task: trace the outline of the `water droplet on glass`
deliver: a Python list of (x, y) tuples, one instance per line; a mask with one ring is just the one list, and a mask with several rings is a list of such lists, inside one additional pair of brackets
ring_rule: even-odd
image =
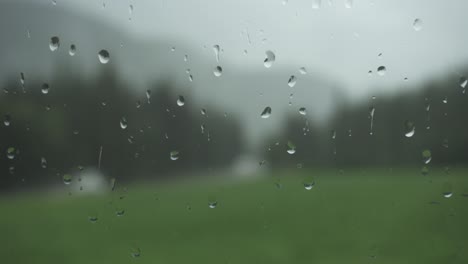
[(75, 56), (76, 52), (76, 46), (73, 44), (70, 45), (69, 54), (71, 56)]
[(301, 115), (305, 115), (304, 116), (307, 114), (307, 111), (305, 107), (301, 107), (299, 110), (299, 114)]
[(260, 117), (265, 119), (270, 117), (272, 109), (271, 111), (271, 107), (267, 107), (262, 111), (261, 115), (262, 116)]
[(218, 77), (222, 75), (222, 72), (223, 70), (221, 66), (216, 66), (213, 73), (214, 73), (215, 76)]
[(7, 158), (11, 160), (15, 158), (16, 150), (14, 147), (9, 147), (6, 152), (7, 154)]
[(300, 74), (304, 74), (303, 75), (307, 74), (307, 71), (305, 67), (303, 67), (299, 68), (299, 70)]
[(312, 0), (312, 8), (315, 9), (319, 9), (321, 6), (321, 0)]
[(445, 104), (449, 103), (448, 102), (448, 98), (446, 97), (441, 101)]
[(293, 87), (295, 86), (297, 79), (294, 75), (291, 75), (288, 81), (288, 86), (292, 88)]
[(468, 79), (465, 77), (460, 77), (459, 82), (460, 87), (463, 89), (465, 89), (468, 83)]
[(151, 94), (151, 90), (147, 90), (146, 93), (147, 103), (150, 104)]
[(46, 158), (42, 157), (41, 158), (41, 166), (43, 169), (47, 168), (47, 162)]
[(384, 66), (379, 66), (377, 69), (377, 71), (378, 75), (383, 76), (386, 74), (386, 67)]
[(296, 150), (296, 146), (295, 145), (292, 141), (288, 141), (287, 146), (287, 153), (293, 155), (291, 154), (295, 154)]
[(42, 94), (48, 94), (49, 92), (49, 88), (50, 88), (48, 84), (47, 83), (43, 83), (41, 90)]
[(421, 174), (424, 176), (428, 175), (429, 173), (429, 169), (427, 168), (429, 167), (423, 166), (421, 170)]
[(98, 221), (98, 217), (94, 216), (89, 216), (88, 219), (91, 223), (96, 223)]
[(202, 108), (200, 111), (200, 113), (204, 116), (206, 116), (207, 112), (206, 109)]
[(370, 126), (370, 130), (369, 134), (372, 135), (373, 135), (373, 125), (374, 121), (375, 107), (371, 106), (370, 108), (369, 106), (369, 110)]
[(443, 195), (445, 198), (451, 198), (453, 196), (453, 192), (444, 192)]
[(421, 19), (417, 18), (418, 19), (415, 19), (413, 23), (413, 27), (415, 31), (420, 31), (422, 29), (423, 25), (423, 23)]
[(218, 45), (214, 45), (213, 48), (213, 50), (215, 54), (216, 61), (219, 62), (219, 58), (220, 46)]
[(171, 151), (170, 154), (170, 159), (174, 161), (179, 159), (179, 152), (177, 151)]
[(98, 56), (98, 60), (99, 58), (100, 63), (105, 64), (107, 64), (108, 63), (110, 59), (110, 55), (108, 51), (103, 49), (104, 50), (99, 51)]
[(270, 68), (273, 64), (275, 61), (276, 57), (274, 53), (272, 52), (274, 51), (269, 50), (265, 52), (266, 56), (266, 58), (264, 60), (264, 65), (266, 68)]
[(120, 125), (121, 129), (126, 129), (127, 127), (127, 121), (125, 117), (122, 117), (120, 121)]
[(331, 139), (334, 139), (332, 140), (336, 139), (336, 132), (337, 131), (333, 130), (331, 132)]
[(11, 122), (11, 116), (8, 114), (7, 113), (4, 117), (4, 125), (6, 126), (10, 126)]
[(213, 209), (216, 208), (218, 203), (216, 202), (218, 201), (210, 201), (208, 204), (209, 208)]
[(64, 183), (64, 184), (68, 185), (71, 184), (72, 180), (72, 175), (70, 174), (64, 174), (62, 178)]
[(125, 214), (125, 210), (123, 209), (118, 210), (116, 211), (116, 215), (120, 217), (124, 215)]
[(345, 0), (345, 7), (348, 8), (352, 8), (353, 4), (353, 0)]
[(432, 158), (431, 151), (427, 149), (426, 149), (422, 151), (422, 156), (424, 164), (429, 164), (431, 162)]
[(134, 9), (133, 5), (129, 5), (129, 14), (132, 15)]
[(442, 144), (443, 147), (445, 148), (449, 148), (449, 143), (448, 139), (443, 139)]
[(415, 126), (413, 122), (408, 120), (406, 121), (405, 122), (405, 137), (410, 138), (414, 136), (415, 132)]
[(59, 48), (60, 44), (60, 42), (59, 37), (55, 36), (54, 36), (50, 38), (49, 47), (51, 51), (55, 51)]
[(141, 256), (141, 252), (140, 248), (135, 248), (137, 249), (132, 250), (131, 255), (133, 258), (137, 258)]
[(183, 96), (179, 96), (177, 100), (177, 105), (180, 106), (184, 106), (185, 102), (185, 100)]
[(315, 183), (316, 182), (304, 182), (303, 184), (305, 189), (308, 190), (310, 190), (314, 187)]

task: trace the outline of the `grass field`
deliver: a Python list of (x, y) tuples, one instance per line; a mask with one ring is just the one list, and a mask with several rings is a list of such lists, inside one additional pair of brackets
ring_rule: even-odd
[[(341, 263), (392, 263), (433, 264), (468, 263), (468, 170), (459, 168), (447, 174), (441, 169), (432, 169), (430, 175), (422, 176), (418, 169), (386, 169), (352, 170), (341, 173), (331, 170), (318, 171), (298, 170), (291, 172), (278, 172), (266, 178), (248, 182), (228, 183), (199, 180), (176, 183), (130, 185), (125, 193), (121, 187), (109, 194), (91, 197), (60, 194), (26, 194), (0, 197), (0, 251), (1, 263), (77, 264), (128, 263), (243, 263), (318, 263), (322, 264)], [(312, 179), (316, 182), (312, 190), (306, 190), (301, 182)], [(210, 209), (207, 204), (210, 199), (218, 202), (216, 209)], [(445, 198), (443, 192), (453, 191), (453, 197)], [(283, 188), (279, 188), (274, 184), (279, 178)], [(118, 210), (125, 210), (124, 216), (116, 216)], [(94, 223), (89, 220), (89, 216), (99, 219)]]

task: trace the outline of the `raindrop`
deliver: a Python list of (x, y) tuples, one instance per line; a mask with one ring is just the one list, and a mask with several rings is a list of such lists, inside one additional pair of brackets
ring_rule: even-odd
[(267, 107), (263, 110), (261, 114), (261, 118), (267, 119), (268, 118), (271, 116), (271, 107), (267, 106), (269, 107)]
[(372, 135), (373, 135), (373, 125), (374, 121), (375, 107), (371, 106), (369, 109), (370, 126), (370, 130), (369, 134)]
[(179, 152), (177, 151), (171, 151), (170, 154), (170, 159), (174, 161), (179, 159)]
[(206, 116), (207, 112), (206, 109), (202, 108), (200, 111), (200, 113), (204, 116)]
[(336, 139), (336, 130), (332, 130), (331, 133), (331, 139), (334, 139), (332, 140)]
[(348, 8), (352, 8), (353, 4), (353, 0), (345, 0), (345, 7)]
[(303, 184), (305, 189), (308, 190), (310, 190), (314, 187), (315, 183), (316, 182), (304, 182)]
[(460, 77), (459, 82), (460, 87), (463, 89), (465, 89), (468, 83), (468, 79), (467, 78), (463, 76), (464, 77)]
[(51, 51), (55, 51), (59, 48), (60, 44), (60, 42), (59, 37), (55, 36), (54, 36), (50, 38), (49, 47)]
[(269, 50), (265, 52), (266, 56), (266, 58), (264, 60), (264, 65), (266, 68), (270, 68), (273, 64), (275, 61), (276, 57), (274, 53), (272, 52), (274, 51)]
[(445, 104), (449, 103), (448, 102), (448, 98), (446, 97), (441, 101)]
[(98, 54), (98, 58), (100, 62), (100, 63), (105, 64), (107, 64), (108, 63), (110, 59), (110, 55), (108, 51), (103, 49), (104, 50), (99, 51)]
[(288, 141), (287, 146), (287, 153), (293, 155), (291, 154), (295, 154), (296, 150), (296, 146), (295, 145), (292, 141)]
[(131, 256), (134, 258), (137, 258), (141, 256), (141, 252), (140, 248), (137, 248), (131, 252)]
[(205, 130), (205, 125), (203, 124), (200, 126), (201, 130), (201, 134), (204, 134)]
[(25, 76), (23, 72), (21, 72), (20, 75), (20, 82), (23, 87), (25, 83)]
[(75, 44), (71, 44), (69, 50), (69, 55), (71, 56), (75, 56), (76, 52), (76, 48)]
[(448, 139), (443, 139), (442, 144), (443, 147), (445, 148), (449, 148), (449, 144)]
[(91, 223), (96, 223), (98, 221), (98, 217), (96, 216), (89, 216), (88, 219)]
[(125, 214), (125, 210), (123, 209), (118, 210), (116, 211), (116, 215), (119, 217), (123, 216)]
[(147, 100), (148, 104), (150, 104), (151, 92), (151, 90), (147, 90), (146, 93)]
[(45, 157), (41, 157), (41, 166), (43, 169), (47, 168), (47, 161)]
[(377, 69), (377, 71), (378, 75), (383, 76), (386, 74), (386, 67), (384, 66), (379, 66)]
[(308, 113), (307, 112), (305, 107), (301, 107), (299, 110), (299, 114), (301, 115), (305, 115), (304, 116)]
[(218, 201), (210, 201), (208, 204), (209, 208), (213, 209), (216, 208), (218, 203), (216, 202)]
[(223, 70), (221, 66), (216, 66), (213, 73), (214, 73), (215, 76), (218, 77), (222, 75), (222, 72)]
[(11, 122), (11, 116), (8, 114), (7, 113), (4, 117), (4, 125), (6, 126), (10, 126)]
[(299, 68), (299, 70), (300, 74), (304, 74), (303, 75), (307, 74), (307, 71), (305, 67), (303, 67)]
[(453, 192), (444, 192), (443, 195), (445, 198), (451, 198), (453, 196)]
[(6, 153), (7, 151), (7, 158), (11, 160), (15, 158), (16, 150), (14, 147), (8, 147)]
[(312, 0), (312, 8), (315, 9), (319, 9), (321, 6), (321, 0)]
[(49, 88), (50, 88), (48, 84), (47, 83), (43, 83), (42, 88), (41, 87), (42, 94), (48, 94), (49, 92)]
[(424, 164), (429, 164), (431, 162), (432, 158), (431, 151), (427, 149), (426, 149), (422, 151), (422, 156)]
[(423, 25), (423, 23), (421, 19), (417, 18), (416, 18), (413, 23), (413, 27), (415, 31), (420, 31), (422, 29)]
[(64, 184), (68, 185), (71, 184), (72, 180), (72, 175), (70, 174), (64, 174), (62, 178), (64, 183)]
[(185, 100), (183, 96), (179, 96), (177, 100), (177, 105), (180, 106), (184, 106), (185, 102)]
[(350, 128), (348, 131), (348, 136), (351, 137), (352, 137), (352, 131)]
[(219, 62), (219, 58), (220, 46), (218, 45), (214, 45), (213, 48), (213, 50), (215, 54), (216, 61)]
[(125, 117), (122, 117), (120, 121), (120, 125), (121, 129), (126, 129), (128, 124), (127, 125), (127, 121)]
[(187, 62), (188, 60), (188, 55), (184, 55), (184, 62)]
[(405, 122), (405, 137), (410, 138), (414, 136), (415, 132), (415, 126), (413, 122), (408, 120), (406, 121)]
[(134, 9), (133, 5), (129, 5), (129, 14), (132, 15)]
[(295, 86), (297, 79), (294, 75), (291, 75), (288, 81), (288, 86), (292, 88), (293, 87)]

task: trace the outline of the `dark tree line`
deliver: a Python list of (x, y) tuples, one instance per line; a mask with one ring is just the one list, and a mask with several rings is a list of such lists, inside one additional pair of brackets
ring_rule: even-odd
[[(150, 98), (144, 93), (137, 93), (131, 88), (132, 84), (119, 79), (115, 71), (108, 67), (94, 77), (84, 78), (66, 67), (62, 67), (54, 79), (48, 82), (29, 81), (26, 74), (24, 89), (21, 84), (19, 75), (3, 85), (3, 91), (0, 95), (0, 113), (6, 124), (0, 123), (0, 150), (4, 153), (0, 159), (1, 176), (0, 189), (10, 189), (20, 186), (33, 186), (60, 182), (64, 173), (74, 173), (79, 166), (98, 168), (99, 154), (102, 148), (100, 170), (107, 176), (123, 181), (129, 181), (142, 177), (157, 178), (189, 171), (228, 166), (242, 150), (243, 141), (240, 124), (234, 116), (225, 117), (223, 113), (213, 107), (207, 108), (205, 115), (189, 101), (190, 95), (186, 91), (183, 96), (187, 102), (182, 107), (175, 104), (178, 98), (177, 89), (169, 80), (156, 81), (148, 89)], [(7, 154), (9, 148), (14, 148), (14, 158), (10, 159)], [(44, 82), (50, 87), (45, 95), (43, 91)], [(124, 117), (127, 127), (123, 130), (120, 124)], [(47, 167), (42, 169), (41, 158), (47, 161)], [(172, 151), (179, 152), (173, 156), (178, 160), (170, 160)]]

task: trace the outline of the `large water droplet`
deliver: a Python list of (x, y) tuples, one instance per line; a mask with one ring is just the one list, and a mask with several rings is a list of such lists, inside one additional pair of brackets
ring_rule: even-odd
[(43, 83), (42, 88), (41, 86), (41, 90), (42, 94), (48, 94), (49, 92), (50, 87), (49, 86), (47, 83)]
[(59, 48), (60, 44), (60, 41), (58, 36), (54, 36), (50, 38), (49, 47), (51, 51), (55, 51)]
[(185, 100), (183, 96), (179, 96), (177, 100), (177, 105), (180, 106), (184, 106), (185, 102)]
[(110, 55), (108, 51), (103, 49), (104, 50), (99, 51), (98, 56), (98, 60), (99, 58), (100, 63), (105, 64), (107, 64), (108, 63), (110, 59)]
[(216, 77), (218, 77), (222, 75), (222, 72), (223, 70), (221, 66), (216, 66), (213, 72)]
[(415, 126), (413, 122), (408, 120), (406, 121), (405, 122), (405, 137), (410, 138), (414, 136), (415, 132)]
[(431, 162), (432, 158), (431, 151), (427, 149), (426, 149), (422, 151), (422, 156), (424, 164), (429, 164)]
[(75, 44), (71, 44), (70, 46), (69, 53), (70, 56), (75, 56), (76, 52), (76, 48)]
[(122, 117), (120, 121), (120, 125), (121, 129), (126, 129), (128, 124), (127, 125), (127, 121), (125, 117)]
[(274, 53), (272, 52), (274, 51), (269, 50), (265, 52), (266, 56), (266, 58), (264, 60), (264, 65), (266, 68), (270, 68), (273, 64), (275, 61), (276, 57)]
[(15, 158), (16, 153), (16, 149), (13, 147), (9, 147), (6, 152), (7, 154), (7, 158), (11, 160)]
[(417, 18), (416, 18), (413, 23), (413, 27), (415, 31), (420, 31), (422, 29), (423, 25), (423, 23), (421, 19)]
[(271, 111), (271, 107), (267, 107), (262, 111), (261, 115), (262, 116), (260, 117), (265, 119), (270, 117), (272, 109)]
[(288, 86), (292, 88), (293, 87), (296, 85), (297, 78), (293, 75), (292, 74), (288, 80)]
[(213, 50), (215, 54), (216, 61), (219, 62), (219, 58), (220, 46), (218, 45), (214, 45), (213, 48)]
[(170, 159), (174, 161), (179, 159), (179, 152), (177, 151), (171, 151), (170, 154)]
[(319, 9), (321, 6), (321, 0), (312, 0), (312, 8), (315, 9)]
[(291, 154), (295, 154), (296, 150), (296, 146), (295, 145), (292, 141), (288, 141), (287, 146), (287, 153), (293, 155)]
[(377, 71), (378, 75), (383, 76), (386, 74), (386, 67), (384, 66), (379, 66), (377, 69)]
[(71, 184), (73, 178), (71, 174), (64, 174), (62, 178), (64, 183), (64, 184), (68, 185)]
[(301, 115), (305, 115), (304, 116), (307, 114), (307, 111), (305, 107), (301, 107), (299, 110), (299, 114)]

